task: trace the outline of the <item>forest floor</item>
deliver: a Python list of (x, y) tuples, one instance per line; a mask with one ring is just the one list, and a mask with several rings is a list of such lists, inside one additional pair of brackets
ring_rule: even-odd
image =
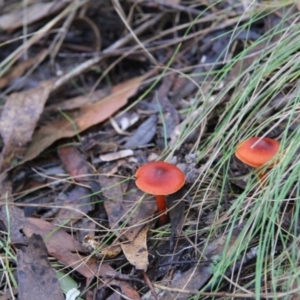
[[(90, 300), (153, 299), (157, 300), (220, 299), (300, 299), (300, 96), (300, 1), (123, 0), (0, 1), (0, 133), (1, 137), (0, 176), (0, 299), (38, 300), (83, 299)], [(185, 177), (177, 191), (165, 197), (167, 210), (157, 208), (155, 196), (140, 190), (136, 184), (136, 171), (153, 161), (165, 161), (179, 168)], [(249, 151), (269, 140), (279, 145), (274, 158), (255, 169), (253, 163), (249, 166), (236, 157), (235, 152), (241, 148), (241, 142), (252, 137), (259, 137)], [(160, 179), (154, 184), (170, 187), (171, 183)]]

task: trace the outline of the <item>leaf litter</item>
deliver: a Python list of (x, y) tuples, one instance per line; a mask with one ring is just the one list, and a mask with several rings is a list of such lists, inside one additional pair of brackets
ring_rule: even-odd
[[(59, 270), (77, 282), (76, 297), (83, 299), (187, 299), (195, 294), (200, 299), (218, 296), (235, 298), (299, 296), (295, 268), (288, 269), (283, 254), (296, 244), (292, 237), (286, 243), (284, 232), (299, 232), (299, 224), (293, 220), (297, 210), (297, 190), (293, 183), (278, 211), (276, 222), (278, 239), (273, 249), (257, 250), (262, 229), (258, 224), (270, 225), (265, 220), (253, 219), (246, 209), (260, 212), (257, 190), (249, 188), (249, 169), (235, 160), (230, 145), (251, 132), (269, 135), (284, 140), (284, 134), (295, 135), (299, 126), (297, 88), (297, 74), (287, 73), (294, 68), (286, 61), (272, 70), (271, 58), (276, 58), (278, 42), (287, 41), (296, 48), (289, 54), (292, 60), (299, 47), (293, 44), (293, 29), (297, 24), (297, 7), (287, 3), (275, 11), (266, 5), (245, 7), (245, 2), (233, 5), (230, 0), (212, 4), (182, 1), (118, 1), (84, 2), (74, 1), (51, 3), (32, 2), (21, 7), (18, 3), (1, 6), (0, 28), (2, 47), (0, 88), (3, 92), (3, 103), (0, 120), (0, 133), (2, 137), (1, 167), (1, 199), (0, 214), (1, 240), (5, 248), (2, 253), (12, 268), (16, 268), (18, 288), (12, 292), (21, 299), (47, 298), (47, 291), (40, 289), (49, 278), (57, 299), (64, 298), (54, 271)], [(186, 173), (186, 186), (176, 194), (167, 196), (167, 205), (170, 223), (160, 227), (153, 195), (143, 195), (135, 185), (133, 176), (137, 168), (147, 162), (160, 159), (174, 163)], [(268, 276), (259, 278), (254, 265), (273, 259), (283, 272), (282, 276), (261, 268)], [(251, 84), (247, 81), (262, 64), (266, 72), (245, 99), (243, 94)], [(240, 240), (247, 225), (251, 238), (242, 250)], [(289, 79), (281, 85), (277, 81), (279, 68)], [(12, 282), (3, 277), (0, 284), (8, 290)], [(237, 251), (235, 259), (224, 265), (231, 252)], [(215, 279), (214, 272), (219, 266), (225, 270)], [(27, 84), (14, 85), (25, 75)], [(290, 170), (283, 176), (284, 180), (294, 172)], [(234, 106), (238, 102), (236, 96), (246, 104)], [(255, 285), (261, 282), (259, 295)], [(291, 275), (291, 282), (282, 284)], [(243, 196), (243, 204), (236, 203)], [(254, 13), (261, 17), (252, 19)]]

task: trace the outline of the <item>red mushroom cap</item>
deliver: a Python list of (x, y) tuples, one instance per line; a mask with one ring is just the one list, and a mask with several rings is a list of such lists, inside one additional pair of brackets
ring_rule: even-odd
[(137, 179), (136, 184), (141, 190), (147, 193), (154, 195), (167, 195), (172, 194), (182, 188), (185, 183), (185, 176), (183, 172), (178, 168), (174, 165), (166, 162), (160, 161), (148, 163), (139, 168), (135, 174)]
[(278, 151), (280, 146), (280, 143), (274, 139), (268, 138), (252, 137), (238, 144), (235, 154), (237, 158), (247, 165), (257, 168), (262, 166), (272, 159)]

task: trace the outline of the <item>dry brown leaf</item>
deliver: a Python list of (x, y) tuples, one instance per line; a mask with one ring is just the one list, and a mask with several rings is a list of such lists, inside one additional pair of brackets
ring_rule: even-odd
[(75, 186), (70, 192), (58, 195), (58, 202), (62, 200), (62, 203), (59, 203), (61, 207), (55, 217), (51, 222), (56, 225), (62, 224), (67, 225), (71, 225), (73, 224), (85, 216), (86, 214), (94, 209), (94, 204), (91, 204), (91, 191), (87, 188), (80, 186)]
[(52, 15), (61, 10), (69, 3), (66, 1), (53, 1), (55, 2), (42, 3), (42, 2), (31, 5), (26, 7), (26, 10), (22, 7), (18, 10), (8, 13), (4, 15), (0, 16), (0, 30), (6, 31), (7, 30), (13, 30), (24, 25), (24, 19), (27, 25), (39, 20), (47, 16)]
[[(134, 183), (131, 181), (124, 183), (120, 177), (109, 177), (105, 175), (100, 175), (99, 178), (101, 186), (106, 187), (102, 192), (103, 195), (107, 200), (103, 203), (108, 216), (110, 227), (112, 229), (118, 229), (117, 236), (129, 241), (133, 241), (143, 227), (145, 220), (149, 219), (156, 212), (156, 206), (154, 198), (151, 196), (144, 200), (140, 203), (138, 202), (144, 194), (136, 188)], [(109, 172), (108, 168), (103, 167), (98, 171), (102, 174), (108, 174)], [(122, 228), (120, 228), (120, 224), (124, 224)], [(112, 166), (108, 167), (112, 169)]]
[(81, 244), (75, 240), (72, 236), (61, 229), (43, 220), (39, 219), (30, 218), (26, 218), (26, 223), (23, 229), (24, 234), (29, 238), (35, 233), (41, 235), (43, 238), (47, 248), (49, 254), (54, 257), (59, 261), (72, 268), (87, 278), (93, 277), (97, 269), (97, 265), (96, 261), (91, 258), (86, 260), (80, 256), (77, 252), (83, 252), (84, 250)]
[(23, 227), (26, 222), (23, 209), (20, 208), (12, 205), (8, 206), (1, 206), (0, 209), (0, 219), (4, 224), (7, 230), (10, 234), (10, 239), (12, 244), (26, 244), (27, 240), (27, 239), (22, 233), (22, 229)]
[(7, 176), (3, 173), (0, 177), (0, 198), (2, 203), (0, 206), (0, 221), (6, 226), (6, 231), (10, 233), (10, 240), (11, 244), (26, 244), (27, 239), (21, 232), (23, 227), (25, 223), (24, 210), (20, 208), (13, 205), (8, 205), (14, 202), (12, 194), (12, 184), (10, 180), (7, 180)]
[(66, 110), (64, 111), (70, 110), (77, 109), (85, 105), (89, 105), (96, 102), (110, 94), (108, 89), (104, 88), (105, 89), (98, 90), (94, 92), (87, 95), (80, 96), (56, 103), (52, 105), (47, 106), (44, 111), (49, 111), (53, 110), (57, 111), (62, 110)]
[(89, 234), (84, 237), (83, 244), (83, 246), (88, 250), (86, 251), (93, 253), (97, 258), (102, 259), (111, 259), (117, 257), (122, 251), (121, 246), (119, 245), (111, 245), (103, 246), (102, 243), (101, 243), (97, 241), (95, 236), (90, 234)]
[(121, 246), (122, 249), (124, 254), (129, 262), (137, 268), (135, 269), (147, 271), (146, 270), (147, 268), (149, 263), (148, 259), (147, 240), (147, 234), (149, 227), (150, 226), (144, 226), (133, 240), (127, 243), (122, 243)]
[(1, 78), (0, 79), (0, 88), (2, 88), (6, 86), (14, 79), (19, 77), (23, 75), (26, 70), (28, 69), (45, 56), (48, 51), (48, 49), (47, 49), (45, 50), (44, 50), (38, 55), (23, 61), (19, 62), (8, 74)]
[(0, 118), (0, 131), (5, 145), (2, 151), (0, 159), (0, 169), (3, 171), (9, 167), (14, 159), (21, 159), (27, 148), (27, 144), (31, 141), (32, 135), (39, 119), (52, 88), (54, 80), (42, 82), (38, 87), (22, 92), (11, 94), (7, 99)]
[[(107, 200), (103, 203), (108, 216), (110, 227), (113, 229), (117, 229), (116, 235), (122, 240), (127, 240), (120, 245), (124, 253), (129, 262), (134, 265), (137, 269), (146, 270), (148, 265), (147, 234), (149, 226), (144, 224), (145, 220), (152, 216), (156, 210), (156, 205), (153, 197), (146, 198), (140, 203), (138, 202), (144, 194), (137, 189), (133, 181), (129, 181), (125, 183), (118, 177), (109, 177), (101, 174), (99, 178), (101, 186), (106, 187), (102, 192), (103, 195)], [(108, 167), (103, 167), (98, 171), (102, 174), (109, 173)]]
[(65, 298), (58, 280), (56, 273), (52, 268), (47, 258), (47, 250), (41, 236), (34, 233), (29, 239), (28, 247), (23, 251), (19, 250), (17, 254), (17, 271), (19, 292), (18, 299), (22, 300), (29, 299), (33, 300), (48, 299), (50, 294), (52, 299), (60, 300), (64, 300)]
[(94, 104), (82, 107), (72, 119), (72, 122), (65, 119), (42, 127), (34, 134), (32, 142), (28, 149), (22, 162), (23, 163), (34, 158), (54, 142), (59, 139), (67, 137), (71, 137), (83, 131), (92, 126), (104, 121), (116, 112), (127, 103), (128, 99), (135, 94), (143, 81), (150, 73), (136, 78), (135, 78), (120, 84), (112, 88), (112, 93), (100, 101)]
[[(121, 290), (122, 295), (127, 299), (136, 300), (140, 300), (140, 297), (138, 293), (128, 282), (128, 278), (124, 278), (124, 280), (120, 280), (116, 279), (123, 276), (118, 273), (112, 267), (106, 264), (102, 264), (97, 276), (102, 277), (105, 284), (105, 285), (110, 286), (118, 286)], [(119, 295), (119, 292), (115, 293)]]
[(75, 181), (80, 182), (86, 182), (88, 178), (88, 176), (91, 172), (91, 169), (88, 164), (84, 157), (75, 146), (68, 146), (66, 147), (62, 147), (58, 149), (58, 154), (62, 162), (63, 166), (66, 170), (72, 177)]

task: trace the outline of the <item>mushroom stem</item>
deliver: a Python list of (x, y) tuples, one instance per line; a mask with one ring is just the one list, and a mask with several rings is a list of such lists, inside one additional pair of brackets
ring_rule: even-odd
[(157, 209), (160, 215), (160, 221), (162, 224), (166, 224), (168, 221), (168, 217), (166, 213), (167, 206), (166, 205), (166, 197), (163, 195), (156, 195), (156, 199)]
[(258, 169), (257, 172), (257, 174), (260, 180), (261, 186), (265, 186), (267, 175), (268, 174), (264, 171), (262, 171)]

